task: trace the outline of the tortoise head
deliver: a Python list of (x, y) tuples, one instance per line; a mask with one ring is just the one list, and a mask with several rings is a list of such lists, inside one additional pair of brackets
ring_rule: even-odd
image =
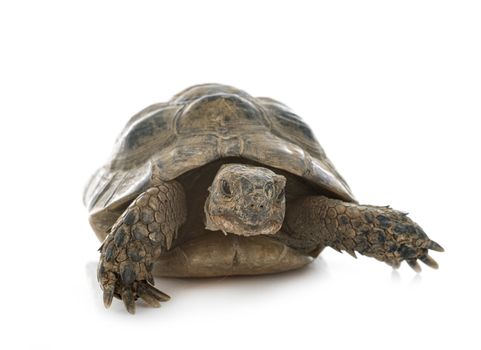
[(226, 164), (221, 167), (217, 173), (209, 190), (209, 195), (205, 204), (206, 229), (217, 230), (244, 236), (250, 236), (262, 234), (274, 234), (280, 230), (285, 215), (285, 196), (284, 191), (286, 183), (285, 177), (277, 174), (267, 168), (238, 164)]

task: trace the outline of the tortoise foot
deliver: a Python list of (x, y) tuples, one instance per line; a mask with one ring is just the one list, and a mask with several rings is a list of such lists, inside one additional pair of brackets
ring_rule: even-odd
[(110, 307), (114, 296), (123, 301), (128, 313), (135, 314), (135, 302), (139, 297), (150, 306), (156, 308), (160, 307), (160, 302), (168, 301), (170, 297), (153, 286), (154, 281), (150, 273), (146, 276), (139, 275), (136, 270), (133, 264), (129, 262), (115, 265), (110, 264), (101, 258), (99, 265), (98, 272), (98, 279), (103, 291), (103, 301), (106, 308)]
[(355, 252), (378, 259), (397, 269), (404, 260), (417, 272), (421, 271), (418, 260), (433, 268), (437, 269), (438, 265), (434, 259), (429, 256), (429, 250), (441, 252), (445, 250), (437, 243), (431, 240), (419, 225), (410, 219), (407, 214), (387, 207), (364, 205), (360, 205), (320, 196), (314, 196), (299, 200), (293, 210), (287, 213), (287, 224), (290, 229), (295, 228), (297, 232), (301, 232), (307, 237), (318, 237), (328, 245), (339, 251), (346, 251), (355, 257)]

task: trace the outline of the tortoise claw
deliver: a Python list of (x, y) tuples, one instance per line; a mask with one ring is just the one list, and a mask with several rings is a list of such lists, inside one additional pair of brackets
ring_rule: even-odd
[(143, 286), (140, 286), (137, 291), (138, 296), (148, 304), (149, 306), (157, 308), (161, 306), (159, 300)]
[(123, 291), (121, 296), (125, 306), (127, 310), (130, 314), (135, 314), (135, 301), (134, 294), (130, 288), (125, 288)]
[(415, 272), (420, 273), (422, 269), (417, 261), (417, 259), (408, 259), (406, 260), (408, 264)]
[(145, 286), (149, 293), (153, 296), (159, 301), (166, 301), (170, 300), (170, 296), (162, 292), (149, 284), (145, 284)]
[(431, 257), (428, 255), (425, 256), (420, 258), (421, 261), (426, 265), (434, 269), (438, 269), (439, 267), (438, 263)]
[(434, 241), (430, 241), (428, 247), (430, 249), (439, 252), (443, 252), (445, 251), (443, 247)]
[(106, 287), (106, 289), (104, 289), (103, 296), (103, 301), (105, 308), (110, 308), (113, 299), (114, 293), (114, 286), (111, 285), (111, 286)]

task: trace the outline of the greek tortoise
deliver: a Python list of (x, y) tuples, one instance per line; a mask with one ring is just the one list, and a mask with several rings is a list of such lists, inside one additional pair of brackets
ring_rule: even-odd
[(356, 251), (397, 268), (404, 260), (416, 271), (420, 270), (417, 259), (436, 269), (437, 264), (428, 254), (428, 250), (443, 251), (441, 246), (428, 238), (424, 231), (404, 213), (390, 208), (358, 204), (346, 182), (336, 170), (317, 141), (310, 128), (284, 104), (268, 98), (254, 98), (241, 90), (226, 85), (206, 84), (191, 87), (174, 96), (170, 101), (149, 106), (130, 119), (117, 141), (110, 161), (93, 175), (85, 190), (84, 201), (89, 210), (91, 226), (101, 242), (98, 280), (103, 290), (104, 305), (109, 308), (114, 296), (122, 300), (130, 313), (135, 313), (135, 301), (140, 298), (155, 308), (170, 297), (153, 287), (155, 276), (198, 277), (274, 273), (298, 268), (311, 262), (326, 246), (355, 255)]

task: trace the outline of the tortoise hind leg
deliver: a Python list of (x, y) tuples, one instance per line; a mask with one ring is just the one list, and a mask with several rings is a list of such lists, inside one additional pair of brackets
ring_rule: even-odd
[(387, 207), (359, 205), (321, 196), (313, 196), (300, 199), (292, 204), (286, 215), (286, 219), (289, 230), (318, 238), (321, 245), (327, 245), (339, 251), (345, 250), (355, 257), (355, 251), (367, 256), (373, 257), (396, 268), (405, 260), (417, 273), (421, 270), (417, 260), (421, 261), (432, 268), (438, 268), (437, 264), (428, 254), (428, 250), (443, 251), (442, 247), (427, 236), (423, 230), (404, 213)]
[(114, 296), (123, 300), (127, 310), (131, 313), (135, 313), (135, 301), (139, 296), (148, 304), (154, 307), (160, 306), (159, 301), (167, 301), (169, 297), (155, 288), (152, 273), (153, 263), (159, 256), (162, 250), (169, 249), (176, 233), (179, 228), (186, 220), (186, 207), (184, 190), (178, 182), (172, 181), (152, 187), (135, 199), (116, 222), (100, 248), (101, 255), (98, 267), (98, 280), (104, 292), (104, 306), (109, 307)]

